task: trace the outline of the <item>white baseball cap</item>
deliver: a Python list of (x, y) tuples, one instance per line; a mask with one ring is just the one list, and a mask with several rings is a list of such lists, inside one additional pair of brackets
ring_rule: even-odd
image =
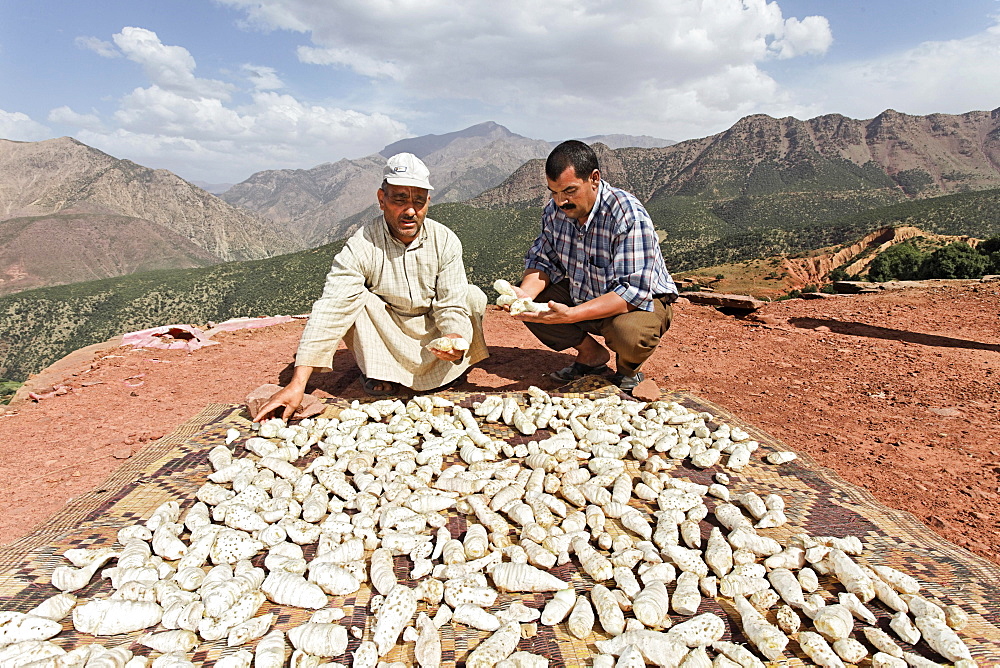
[(384, 180), (393, 185), (418, 187), (428, 190), (434, 190), (429, 181), (429, 170), (421, 160), (411, 153), (399, 153), (389, 158), (383, 171)]

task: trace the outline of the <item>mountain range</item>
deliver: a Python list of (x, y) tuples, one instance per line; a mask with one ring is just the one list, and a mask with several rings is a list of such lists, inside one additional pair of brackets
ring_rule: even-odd
[[(834, 114), (803, 121), (789, 117), (778, 119), (763, 115), (748, 116), (723, 133), (653, 149), (596, 147), (604, 179), (637, 195), (645, 203), (657, 228), (663, 232), (662, 249), (671, 269), (688, 269), (848, 242), (857, 229), (837, 223), (841, 219), (899, 202), (1000, 187), (1000, 113), (1000, 109), (953, 115), (910, 116), (889, 109), (873, 119), (857, 120)], [(541, 206), (547, 198), (542, 160), (527, 161), (503, 183), (464, 203), (471, 207), (513, 209)]]
[[(660, 148), (601, 150), (599, 157), (605, 179), (632, 192), (645, 203), (672, 196), (695, 197), (716, 201), (802, 191), (841, 191), (890, 190), (894, 199), (931, 196), (1000, 187), (1000, 108), (989, 112), (977, 111), (959, 115), (912, 116), (889, 110), (870, 120), (855, 120), (834, 113), (803, 121), (790, 117), (778, 119), (763, 115), (746, 116), (725, 132)], [(527, 161), (502, 184), (470, 200), (471, 205), (513, 207), (543, 205), (546, 195), (543, 160)]]
[[(257, 259), (312, 247), (340, 239), (361, 220), (376, 214), (374, 189), (380, 181), (384, 158), (381, 154), (320, 165), (311, 169), (264, 171), (228, 189), (227, 201), (164, 170), (154, 170), (107, 154), (66, 137), (38, 142), (0, 141), (0, 294), (156, 269), (200, 267), (226, 261)], [(500, 182), (528, 159), (546, 154), (552, 143), (519, 136), (494, 123), (483, 123), (458, 132), (407, 139), (382, 149), (388, 155), (405, 149), (420, 154), (432, 169), (436, 186), (435, 202), (465, 200)], [(615, 134), (612, 139), (622, 145), (669, 144), (668, 140)], [(201, 184), (217, 192), (221, 184)]]
[[(555, 143), (521, 136), (494, 122), (485, 122), (455, 132), (404, 139), (386, 146), (379, 153), (359, 159), (345, 159), (303, 170), (270, 170), (259, 172), (220, 195), (232, 204), (246, 208), (286, 226), (312, 247), (342, 238), (362, 221), (376, 214), (374, 190), (380, 185), (386, 157), (402, 152), (413, 153), (423, 160), (430, 170), (433, 189), (432, 202), (439, 203), (463, 201), (499, 184), (526, 161), (546, 156)], [(615, 146), (664, 146), (673, 142), (648, 136), (604, 135), (587, 139), (604, 141)]]
[[(342, 242), (262, 260), (225, 263), (203, 268), (146, 272), (126, 276), (27, 291), (0, 297), (0, 376), (20, 380), (76, 349), (130, 331), (164, 324), (217, 322), (231, 318), (307, 312), (320, 293), (332, 260)], [(836, 224), (837, 234), (848, 240), (842, 245), (801, 254), (801, 260), (785, 255), (752, 261), (709, 272), (712, 277), (719, 273), (746, 274), (773, 274), (768, 286), (771, 298), (806, 283), (824, 283), (831, 269), (848, 268), (891, 241), (914, 237), (914, 228), (955, 236), (973, 235), (981, 238), (1000, 234), (1000, 188), (905, 202), (847, 217)], [(462, 241), (468, 280), (482, 287), (492, 301), (496, 296), (491, 285), (498, 277), (516, 281), (523, 268), (523, 253), (537, 233), (539, 208), (497, 209), (472, 208), (462, 203), (433, 204), (428, 215), (451, 227)], [(892, 232), (892, 228), (908, 228), (907, 234)], [(822, 244), (800, 247), (819, 248)]]
[[(368, 157), (323, 164), (310, 169), (261, 171), (217, 198), (163, 170), (153, 170), (113, 157), (68, 138), (33, 143), (0, 141), (0, 221), (16, 219), (0, 237), (8, 240), (0, 250), (0, 294), (45, 285), (160, 268), (205, 266), (220, 261), (261, 258), (336, 241), (376, 212), (372, 186), (380, 182), (385, 156), (401, 151), (417, 153), (431, 168), (435, 203), (464, 202), (467, 207), (518, 209), (541, 206), (546, 197), (542, 164), (553, 143), (521, 136), (489, 121), (451, 133), (403, 139)], [(724, 133), (678, 143), (647, 137), (612, 135), (589, 137), (598, 152), (605, 178), (642, 198), (664, 236), (663, 249), (677, 270), (790, 251), (812, 241), (819, 245), (846, 241), (836, 219), (901, 201), (1000, 186), (997, 111), (949, 115), (911, 116), (888, 110), (871, 120), (856, 120), (835, 114), (804, 120), (756, 115), (744, 118)], [(56, 253), (20, 250), (41, 229), (63, 242)], [(129, 252), (108, 253), (93, 241), (112, 227), (121, 247)], [(123, 226), (126, 218), (145, 222)], [(667, 144), (643, 149), (642, 144)]]
[(286, 253), (303, 247), (299, 240), (289, 240), (287, 232), (253, 212), (233, 206), (165, 170), (153, 170), (127, 160), (120, 160), (68, 137), (36, 142), (0, 141), (0, 293), (158, 268), (202, 266), (225, 261), (256, 259)]

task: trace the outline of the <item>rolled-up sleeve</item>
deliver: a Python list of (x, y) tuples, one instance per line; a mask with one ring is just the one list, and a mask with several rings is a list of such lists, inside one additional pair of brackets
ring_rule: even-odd
[(566, 272), (552, 243), (547, 234), (554, 222), (548, 206), (542, 214), (542, 231), (529, 249), (525, 257), (525, 269), (535, 269), (547, 275), (551, 284), (558, 283), (566, 276)]

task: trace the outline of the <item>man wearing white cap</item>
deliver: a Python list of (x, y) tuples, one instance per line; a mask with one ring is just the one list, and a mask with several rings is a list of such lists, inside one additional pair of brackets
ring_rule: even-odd
[[(479, 288), (467, 282), (460, 241), (449, 228), (427, 217), (430, 186), (428, 168), (414, 154), (402, 153), (388, 158), (377, 197), (382, 214), (354, 233), (334, 259), (321, 298), (315, 304), (299, 344), (293, 376), (288, 386), (274, 394), (253, 419), (259, 421), (284, 406), (284, 417), (290, 417), (301, 402), (312, 371), (331, 371), (334, 352), (341, 339), (355, 353), (364, 390), (375, 397), (396, 394), (403, 386), (422, 392), (450, 383), (472, 365), (488, 356), (481, 326), (487, 299)], [(471, 342), (468, 351), (427, 349), (428, 342), (443, 336)]]

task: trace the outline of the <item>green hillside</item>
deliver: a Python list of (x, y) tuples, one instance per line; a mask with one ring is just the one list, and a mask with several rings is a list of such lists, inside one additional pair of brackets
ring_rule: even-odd
[[(200, 269), (160, 271), (18, 293), (0, 299), (0, 377), (21, 380), (73, 350), (126, 332), (164, 324), (183, 323), (203, 324), (233, 317), (304, 313), (319, 295), (332, 258), (343, 242), (259, 261), (228, 263)], [(747, 197), (746, 206), (713, 207), (701, 198), (677, 196), (657, 198), (648, 206), (657, 228), (667, 234), (661, 245), (670, 270), (675, 271), (849, 243), (874, 230), (895, 225), (912, 225), (937, 234), (989, 237), (1000, 234), (1000, 189), (900, 203), (858, 213), (858, 207), (881, 204), (883, 190), (873, 190), (865, 202), (849, 196), (841, 206), (825, 197), (813, 198), (809, 193)], [(491, 300), (495, 297), (491, 287), (496, 278), (519, 279), (524, 253), (538, 232), (540, 209), (482, 209), (454, 203), (433, 206), (429, 215), (454, 229), (463, 242), (465, 261), (470, 280), (484, 289)]]
[(923, 200), (893, 201), (892, 191), (873, 190), (847, 193), (841, 198), (831, 198), (829, 194), (789, 193), (771, 196), (743, 197), (715, 205), (699, 198), (667, 197), (653, 200), (647, 207), (657, 227), (668, 234), (661, 245), (670, 270), (681, 271), (782, 254), (793, 254), (812, 249), (849, 243), (874, 230), (887, 226), (912, 225), (932, 233), (948, 235), (966, 235), (984, 238), (1000, 233), (1000, 189), (956, 194)]
[(158, 271), (23, 292), (0, 298), (0, 377), (21, 380), (74, 350), (126, 332), (167, 324), (186, 323), (200, 324), (243, 316), (258, 316), (307, 312), (320, 292), (333, 255), (342, 246), (342, 242), (319, 248), (264, 260), (228, 263), (200, 269)]
[[(127, 332), (165, 324), (183, 323), (200, 324), (237, 317), (306, 313), (321, 291), (334, 254), (344, 245), (342, 241), (317, 248), (264, 260), (227, 263), (199, 269), (158, 271), (23, 292), (0, 298), (0, 378), (21, 380), (74, 350)], [(522, 272), (524, 252), (537, 233), (540, 210), (484, 211), (457, 204), (444, 204), (433, 207), (429, 215), (455, 230), (462, 240), (469, 280), (482, 287), (493, 300), (492, 282), (501, 277), (516, 280)]]
[(486, 291), (488, 298), (493, 301), (496, 295), (492, 288), (493, 282), (500, 277), (518, 283), (524, 268), (523, 261), (525, 253), (539, 232), (541, 208), (531, 208), (519, 210), (496, 209), (490, 210), (473, 208), (459, 203), (435, 205), (430, 212), (430, 216), (454, 230), (462, 241), (465, 266), (470, 281)]

